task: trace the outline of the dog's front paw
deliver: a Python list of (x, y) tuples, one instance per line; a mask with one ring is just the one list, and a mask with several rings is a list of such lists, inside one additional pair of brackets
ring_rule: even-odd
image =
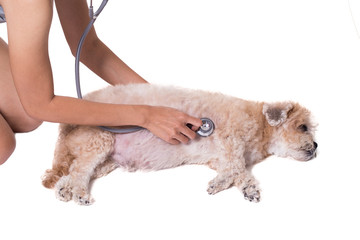
[(255, 203), (260, 201), (260, 189), (255, 185), (248, 185), (244, 187), (242, 191), (243, 191), (244, 197), (245, 199), (250, 201), (251, 202), (255, 202)]
[(213, 195), (219, 192), (220, 191), (216, 185), (210, 182), (208, 186), (207, 192), (209, 193), (207, 194)]
[(232, 186), (233, 182), (234, 182), (233, 179), (228, 176), (219, 175), (214, 179), (209, 182), (208, 188), (207, 190), (208, 194), (213, 195), (219, 192), (227, 189)]

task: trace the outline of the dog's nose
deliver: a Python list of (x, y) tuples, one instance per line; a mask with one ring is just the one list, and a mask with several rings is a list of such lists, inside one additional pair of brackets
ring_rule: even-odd
[(318, 145), (314, 140), (313, 145), (314, 143), (314, 149), (317, 149)]

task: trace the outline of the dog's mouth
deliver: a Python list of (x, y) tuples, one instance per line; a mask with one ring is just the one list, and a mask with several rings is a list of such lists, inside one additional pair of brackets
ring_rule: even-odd
[(316, 158), (317, 154), (316, 150), (312, 150), (310, 151), (306, 151), (306, 155), (307, 157), (305, 161), (309, 161), (315, 158)]
[(308, 161), (314, 159), (317, 155), (317, 150), (318, 144), (315, 142), (314, 141), (311, 147), (312, 148), (307, 147), (300, 149), (303, 151), (304, 151), (306, 158), (305, 156), (305, 161)]

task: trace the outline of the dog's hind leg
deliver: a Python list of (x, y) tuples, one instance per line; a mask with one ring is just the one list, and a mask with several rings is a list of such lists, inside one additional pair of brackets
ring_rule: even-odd
[(110, 157), (108, 157), (104, 162), (98, 165), (94, 171), (93, 175), (92, 176), (91, 180), (105, 176), (117, 168), (118, 168), (118, 164)]
[(100, 164), (106, 160), (106, 154), (94, 154), (90, 152), (77, 157), (74, 161), (70, 169), (70, 174), (61, 178), (57, 183), (55, 187), (56, 189), (56, 194), (57, 198), (63, 201), (68, 201), (72, 199), (76, 202), (82, 205), (89, 205), (93, 203), (93, 199), (90, 194), (89, 183), (93, 174), (94, 170), (98, 164)]
[[(72, 199), (76, 202), (81, 205), (88, 205), (92, 204), (94, 200), (90, 194), (89, 184), (92, 176), (96, 167), (100, 164), (104, 162), (107, 157), (104, 153), (99, 155), (93, 155), (83, 156), (83, 159), (76, 159), (76, 162), (73, 163), (75, 170), (71, 171), (70, 175), (72, 190)], [(86, 162), (86, 164), (83, 163)]]
[(79, 204), (84, 205), (89, 205), (94, 201), (90, 194), (89, 184), (91, 179), (94, 174), (95, 169), (106, 161), (113, 150), (114, 141), (113, 134), (92, 128), (76, 129), (68, 139), (67, 146), (71, 147), (70, 152), (75, 158), (69, 170), (69, 175), (62, 177), (56, 185), (56, 195), (61, 200), (67, 201), (72, 199)]
[(66, 144), (66, 137), (76, 126), (61, 124), (59, 128), (59, 136), (56, 144), (53, 162), (52, 169), (48, 169), (42, 177), (42, 184), (47, 188), (53, 188), (60, 178), (69, 174), (69, 170), (72, 163), (74, 159), (74, 157), (70, 152)]

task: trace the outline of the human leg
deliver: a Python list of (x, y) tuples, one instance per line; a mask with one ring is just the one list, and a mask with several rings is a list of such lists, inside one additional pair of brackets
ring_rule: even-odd
[(32, 118), (27, 115), (21, 103), (17, 93), (15, 87), (11, 73), (8, 48), (7, 44), (0, 38), (0, 164), (4, 163), (8, 159), (15, 148), (15, 133), (28, 132), (33, 130), (37, 128), (41, 123), (41, 121)]
[(15, 139), (15, 135), (5, 119), (3, 118), (1, 114), (0, 115), (0, 165), (2, 165), (11, 155), (15, 149), (16, 142)]

